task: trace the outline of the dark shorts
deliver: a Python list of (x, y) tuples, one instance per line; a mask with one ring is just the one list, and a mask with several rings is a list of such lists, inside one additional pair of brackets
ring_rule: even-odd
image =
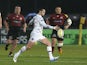
[(51, 38), (55, 38), (59, 41), (63, 41), (65, 39), (63, 38), (59, 38), (57, 34), (57, 31), (55, 30), (53, 30), (51, 36)]
[(13, 39), (11, 40), (17, 39), (18, 39), (18, 38), (20, 35), (20, 27), (11, 27), (9, 31), (8, 30), (7, 39)]

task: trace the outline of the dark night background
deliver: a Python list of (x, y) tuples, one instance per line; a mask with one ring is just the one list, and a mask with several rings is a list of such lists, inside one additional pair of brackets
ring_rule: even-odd
[[(3, 22), (4, 22), (5, 19), (8, 14), (13, 12), (14, 11), (14, 7), (17, 5), (21, 6), (22, 10), (21, 14), (22, 13), (25, 17), (28, 13), (35, 12), (40, 8), (45, 8), (47, 12), (45, 13), (47, 14), (49, 14), (45, 16), (44, 19), (47, 17), (49, 17), (50, 14), (54, 13), (54, 10), (56, 6), (58, 6), (62, 7), (63, 13), (64, 13), (68, 14), (72, 21), (72, 25), (68, 28), (71, 29), (79, 29), (79, 27), (81, 16), (82, 16), (86, 17), (85, 24), (83, 25), (83, 29), (87, 29), (87, 4), (87, 0), (0, 0), (0, 11), (2, 14)], [(28, 35), (30, 32), (28, 29)], [(3, 24), (3, 28), (4, 28), (4, 24)], [(31, 28), (27, 28), (29, 29)]]
[(68, 13), (77, 13), (82, 14), (83, 13), (87, 13), (87, 6), (86, 8), (87, 4), (87, 0), (0, 0), (0, 11), (2, 12), (3, 16), (7, 16), (5, 15), (9, 13), (9, 12), (13, 12), (14, 6), (17, 5), (21, 6), (22, 8), (22, 14), (26, 15), (26, 14), (30, 12), (34, 12), (39, 8), (45, 8), (47, 10), (47, 14), (53, 13), (54, 12), (54, 8), (57, 6), (61, 6), (63, 10), (63, 12)]
[[(49, 14), (54, 13), (54, 10), (56, 6), (61, 6), (63, 10), (64, 13), (69, 14), (69, 15), (71, 18), (73, 22), (73, 23), (71, 27), (72, 28), (79, 28), (79, 25), (80, 17), (83, 16), (87, 17), (87, 0), (0, 0), (0, 10), (2, 13), (3, 21), (5, 19), (8, 14), (13, 12), (14, 11), (14, 7), (17, 5), (21, 6), (22, 8), (22, 12), (21, 12), (25, 17), (28, 13), (35, 12), (40, 8), (45, 8), (47, 10), (46, 14)], [(87, 22), (86, 20), (85, 24), (86, 23), (84, 26), (85, 27), (87, 27)]]

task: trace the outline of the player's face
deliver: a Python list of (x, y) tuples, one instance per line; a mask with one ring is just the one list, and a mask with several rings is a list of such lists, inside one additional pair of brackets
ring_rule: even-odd
[(55, 10), (56, 14), (61, 14), (62, 9), (59, 7), (58, 6)]
[(46, 12), (46, 10), (44, 8), (41, 12), (41, 15), (44, 16)]
[(15, 8), (15, 12), (16, 14), (20, 14), (21, 10), (21, 7), (16, 6)]

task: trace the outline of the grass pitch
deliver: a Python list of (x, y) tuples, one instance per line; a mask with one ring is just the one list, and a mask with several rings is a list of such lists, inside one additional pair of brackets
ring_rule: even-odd
[[(46, 46), (44, 45), (36, 45), (34, 46), (29, 50), (21, 54), (18, 59), (18, 62), (16, 63), (13, 62), (12, 57), (8, 57), (8, 54), (9, 50), (7, 51), (4, 50), (4, 46), (6, 45), (2, 44), (0, 46), (0, 65), (87, 65), (87, 45), (78, 46), (76, 45), (64, 45), (63, 48), (63, 53), (58, 60), (54, 62), (50, 62), (48, 56), (48, 54), (46, 50)], [(18, 51), (23, 45), (24, 44), (19, 44), (14, 52), (14, 53)], [(59, 55), (56, 47), (53, 55), (56, 56), (58, 56)]]

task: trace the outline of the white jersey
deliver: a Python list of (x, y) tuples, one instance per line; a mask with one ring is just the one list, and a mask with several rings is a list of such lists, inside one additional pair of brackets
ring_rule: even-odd
[(32, 24), (33, 22), (34, 26), (34, 27), (31, 33), (29, 41), (31, 41), (35, 42), (41, 39), (45, 38), (45, 35), (44, 37), (42, 33), (43, 31), (43, 27), (53, 29), (54, 27), (46, 24), (42, 16), (38, 14), (35, 16), (34, 16), (32, 20), (30, 20), (29, 24)]
[(34, 28), (32, 32), (38, 33), (42, 33), (43, 29), (43, 27), (44, 27), (48, 28), (53, 29), (53, 26), (47, 25), (44, 20), (42, 16), (38, 14), (34, 17), (33, 18), (30, 22), (31, 23), (29, 24), (34, 23)]

